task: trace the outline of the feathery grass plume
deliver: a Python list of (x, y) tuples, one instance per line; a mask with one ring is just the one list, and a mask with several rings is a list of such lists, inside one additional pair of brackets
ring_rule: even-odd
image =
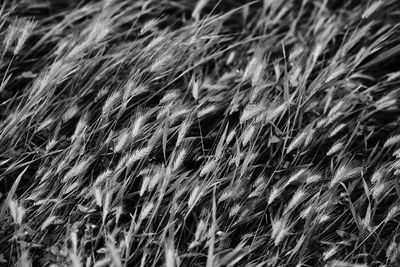
[(396, 159), (400, 159), (400, 148), (398, 149), (397, 150), (393, 152), (392, 157), (393, 155)]
[(226, 138), (225, 143), (228, 144), (232, 141), (236, 134), (236, 129), (233, 129), (233, 131), (232, 129)]
[(47, 144), (45, 148), (45, 151), (48, 152), (53, 149), (58, 142), (57, 140), (53, 139), (51, 139)]
[(289, 103), (283, 101), (278, 99), (279, 100), (276, 100), (272, 103), (271, 103), (266, 112), (267, 112), (267, 114), (265, 120), (268, 124), (268, 122), (272, 122), (283, 113), (286, 111), (289, 106)]
[(386, 188), (386, 184), (383, 182), (379, 182), (375, 184), (374, 184), (371, 191), (371, 196), (372, 194), (373, 199), (377, 201)]
[(332, 123), (338, 118), (342, 115), (342, 111), (340, 110), (344, 109), (346, 102), (345, 104), (345, 100), (341, 100), (337, 102), (335, 106), (332, 107), (327, 116), (328, 121), (327, 121), (325, 126), (330, 124)]
[(36, 130), (36, 132), (39, 132), (47, 128), (54, 123), (55, 119), (51, 117), (42, 122)]
[(272, 232), (271, 237), (274, 241), (274, 245), (277, 246), (278, 246), (289, 233), (290, 228), (287, 223), (287, 219), (285, 218), (279, 218), (281, 219), (273, 220), (271, 224), (272, 228)]
[(79, 187), (79, 183), (76, 181), (72, 183), (67, 186), (67, 189), (66, 187), (63, 193), (63, 195), (66, 195), (72, 192)]
[(210, 159), (203, 167), (201, 170), (200, 175), (201, 176), (205, 176), (214, 171), (217, 166), (218, 166), (218, 162), (214, 159)]
[(144, 124), (147, 122), (149, 114), (147, 114), (151, 111), (146, 112), (144, 111), (137, 111), (135, 117), (135, 119), (133, 123), (130, 128), (131, 130), (131, 134), (130, 132), (131, 138), (135, 138), (136, 137), (142, 132)]
[(374, 107), (375, 106), (377, 110), (383, 110), (392, 108), (396, 108), (397, 100), (395, 96), (391, 95), (386, 95), (384, 96), (374, 103)]
[(393, 205), (392, 206), (389, 210), (384, 220), (385, 223), (389, 222), (391, 220), (399, 214), (400, 209), (398, 204), (397, 203)]
[(392, 136), (385, 141), (387, 142), (385, 142), (383, 147), (386, 148), (386, 147), (390, 147), (394, 145), (395, 145), (400, 142), (400, 134), (398, 135), (396, 135)]
[(261, 49), (257, 49), (252, 58), (247, 65), (242, 77), (242, 81), (244, 82), (252, 78), (254, 85), (258, 82), (259, 78), (260, 80), (261, 73), (263, 69), (263, 65), (262, 58), (263, 58), (262, 51)]
[(173, 55), (171, 51), (167, 51), (160, 55), (153, 63), (150, 68), (150, 71), (154, 73), (161, 72), (165, 70), (168, 65), (172, 65)]
[(168, 38), (168, 31), (166, 30), (159, 32), (157, 36), (152, 39), (144, 49), (143, 51), (146, 53), (150, 52), (151, 50), (160, 45), (161, 45), (162, 42), (165, 41), (166, 38)]
[(283, 188), (278, 185), (274, 185), (269, 195), (268, 200), (268, 205), (271, 205), (274, 201), (279, 196), (283, 190)]
[(322, 176), (319, 174), (313, 174), (309, 175), (306, 179), (306, 184), (310, 184), (315, 183), (321, 180)]
[(395, 238), (393, 238), (393, 239), (390, 243), (386, 251), (386, 256), (389, 260), (391, 264), (395, 264), (398, 259), (399, 254), (400, 250), (399, 251), (398, 245), (395, 241)]
[(49, 217), (42, 223), (41, 228), (42, 232), (44, 230), (54, 222), (57, 218), (58, 217), (53, 215)]
[(337, 66), (335, 66), (335, 69), (331, 72), (330, 72), (328, 77), (327, 77), (325, 82), (328, 83), (335, 79), (336, 79), (341, 75), (342, 75), (346, 73), (346, 66), (345, 64), (341, 64)]
[(201, 89), (199, 81), (196, 79), (194, 75), (193, 75), (190, 81), (191, 92), (194, 99), (197, 100), (198, 100), (199, 96), (200, 89)]
[(292, 141), (288, 147), (286, 152), (287, 154), (294, 150), (295, 149), (301, 146), (304, 142), (308, 135), (308, 133), (310, 129), (305, 129), (299, 133)]
[(325, 251), (324, 250), (323, 257), (322, 255), (324, 261), (326, 261), (333, 257), (337, 252), (338, 251), (338, 247), (336, 246), (332, 246), (332, 247)]
[(101, 186), (103, 185), (112, 178), (113, 171), (109, 169), (107, 169), (101, 173), (95, 180), (93, 183), (93, 186)]
[(384, 169), (385, 168), (380, 168), (378, 169), (373, 173), (371, 177), (371, 181), (373, 184), (381, 182), (383, 177)]
[(152, 18), (154, 19), (149, 19), (142, 27), (140, 31), (141, 36), (142, 35), (151, 31), (157, 30), (156, 29), (157, 25), (159, 24), (159, 20), (158, 18), (156, 19)]
[(108, 117), (114, 107), (120, 100), (121, 95), (120, 91), (116, 91), (112, 93), (105, 102), (102, 109), (102, 118), (107, 119), (108, 119)]
[(328, 156), (330, 156), (337, 153), (338, 152), (342, 150), (344, 146), (343, 142), (338, 142), (333, 145), (332, 146), (327, 153)]
[(149, 155), (151, 151), (151, 147), (147, 146), (140, 149), (138, 149), (130, 153), (127, 158), (126, 165), (127, 169), (130, 169), (133, 165), (135, 163), (140, 160), (144, 160)]
[(215, 112), (217, 109), (218, 108), (214, 105), (210, 105), (198, 111), (197, 116), (199, 118), (205, 117), (205, 116)]
[(304, 219), (307, 218), (314, 209), (313, 204), (310, 205), (306, 208), (300, 212), (300, 218)]
[(64, 114), (63, 115), (62, 119), (65, 123), (66, 122), (73, 118), (73, 117), (77, 115), (80, 110), (78, 106), (76, 104), (68, 108)]
[(374, 13), (378, 10), (383, 3), (385, 1), (379, 0), (374, 2), (363, 12), (362, 17), (363, 19), (367, 19), (368, 18)]
[(20, 51), (33, 31), (36, 25), (36, 24), (33, 20), (29, 20), (27, 21), (23, 21), (20, 23), (18, 24), (23, 24), (19, 26), (20, 28), (20, 34), (18, 38), (17, 43), (14, 50), (14, 55), (20, 54), (19, 53)]
[(85, 133), (85, 132), (88, 127), (87, 120), (88, 120), (86, 112), (85, 114), (81, 116), (76, 126), (74, 133), (71, 138), (72, 141), (74, 141), (81, 138)]
[(8, 205), (11, 215), (13, 219), (16, 224), (21, 225), (25, 216), (26, 210), (22, 205), (19, 205), (17, 200), (9, 199), (8, 201)]
[(184, 106), (172, 110), (169, 116), (170, 123), (173, 124), (179, 119), (180, 120), (183, 118), (181, 117), (187, 116), (191, 111), (191, 109), (187, 108)]
[(311, 127), (309, 127), (308, 133), (304, 141), (304, 146), (306, 147), (310, 145), (314, 138), (316, 131), (317, 130)]
[(192, 119), (191, 116), (188, 116), (183, 122), (179, 128), (178, 134), (178, 138), (176, 140), (176, 146), (178, 147), (182, 142), (192, 123)]
[(400, 71), (398, 71), (391, 73), (387, 74), (387, 81), (390, 82), (399, 78), (400, 76)]
[(329, 137), (332, 137), (336, 135), (342, 130), (346, 127), (346, 124), (342, 123), (338, 125), (330, 132)]
[(249, 142), (254, 136), (256, 129), (256, 127), (252, 124), (250, 124), (245, 130), (242, 136), (242, 142), (243, 146), (246, 146)]
[(118, 134), (117, 140), (114, 147), (114, 151), (116, 152), (120, 152), (125, 148), (130, 136), (130, 131), (129, 133), (128, 129), (123, 129), (125, 130), (120, 131), (119, 136)]
[(148, 186), (150, 182), (151, 176), (149, 175), (145, 175), (144, 179), (143, 179), (141, 188), (139, 194), (142, 197), (148, 188)]
[(262, 112), (264, 111), (264, 107), (260, 104), (255, 105), (253, 104), (249, 104), (251, 105), (247, 105), (244, 110), (241, 117), (240, 118), (240, 122), (242, 123), (247, 121), (257, 116)]
[(68, 182), (73, 178), (79, 176), (83, 174), (87, 171), (88, 167), (92, 162), (93, 161), (93, 157), (90, 156), (83, 160), (82, 160), (73, 166), (64, 176), (63, 181), (64, 183)]
[(335, 173), (333, 177), (329, 186), (331, 188), (343, 181), (353, 178), (357, 176), (361, 173), (362, 169), (362, 167), (357, 166), (353, 163), (349, 161), (344, 161), (344, 162), (340, 164)]
[(175, 171), (179, 169), (184, 161), (188, 153), (187, 149), (183, 148), (179, 150), (179, 151), (174, 158), (174, 160), (172, 166), (172, 170)]
[(290, 176), (289, 180), (286, 182), (285, 187), (286, 187), (296, 181), (299, 180), (300, 177), (302, 177), (302, 175), (306, 173), (307, 169), (301, 169), (299, 170)]
[(230, 188), (226, 188), (221, 195), (218, 200), (218, 203), (231, 199), (234, 199), (235, 195), (235, 193), (236, 193), (234, 189)]
[(303, 201), (303, 200), (306, 196), (306, 193), (303, 188), (299, 188), (293, 195), (286, 208), (284, 214), (286, 214), (288, 213), (297, 206), (299, 205), (299, 203)]
[(188, 205), (189, 209), (193, 209), (193, 208), (196, 203), (200, 198), (202, 194), (202, 189), (201, 185), (196, 185), (191, 192), (188, 201)]
[(18, 21), (19, 23), (18, 19), (15, 23), (10, 25), (7, 30), (5, 37), (3, 37), (3, 41), (2, 42), (4, 46), (2, 56), (3, 54), (3, 57), (7, 50), (9, 50), (11, 46), (15, 41), (19, 32)]

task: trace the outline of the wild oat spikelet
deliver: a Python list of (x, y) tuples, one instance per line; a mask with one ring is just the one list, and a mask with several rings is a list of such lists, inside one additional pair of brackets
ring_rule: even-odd
[(198, 118), (201, 118), (207, 115), (216, 111), (217, 109), (218, 108), (214, 105), (209, 105), (211, 106), (206, 106), (208, 107), (203, 108), (199, 111), (198, 112), (197, 114)]
[(196, 185), (192, 191), (191, 190), (190, 196), (188, 201), (188, 205), (189, 209), (192, 209), (201, 195), (202, 194), (201, 187), (200, 185)]
[(337, 253), (338, 248), (337, 246), (333, 246), (323, 253), (323, 260), (326, 261), (332, 257)]
[(65, 183), (71, 180), (71, 179), (83, 174), (87, 171), (89, 165), (92, 163), (93, 159), (90, 155), (89, 157), (84, 160), (81, 161), (74, 165), (65, 175), (63, 179), (64, 184)]
[(80, 110), (78, 106), (76, 105), (72, 105), (74, 106), (69, 107), (65, 113), (63, 115), (62, 120), (65, 122), (69, 120), (75, 116), (76, 115), (77, 115)]
[(301, 188), (294, 193), (294, 194), (289, 202), (289, 203), (286, 208), (284, 214), (286, 214), (296, 207), (296, 205), (297, 207), (302, 200), (303, 202), (304, 197), (306, 196), (306, 192)]
[(120, 152), (126, 147), (126, 143), (128, 142), (130, 135), (130, 134), (127, 129), (121, 131), (117, 138), (117, 142), (116, 142), (114, 147), (114, 151), (118, 153), (119, 152)]
[(306, 178), (306, 184), (310, 184), (320, 181), (322, 177), (320, 174), (312, 174)]
[(43, 231), (54, 222), (57, 218), (58, 217), (53, 215), (49, 217), (42, 223), (42, 224), (40, 228), (41, 230), (42, 231)]
[(265, 120), (268, 124), (268, 122), (272, 122), (279, 116), (286, 111), (289, 106), (289, 103), (287, 103), (282, 100), (275, 100), (277, 101), (273, 102), (267, 110), (267, 114)]
[(398, 99), (397, 101), (396, 96), (392, 95), (386, 95), (382, 97), (382, 98), (375, 102), (375, 104), (374, 104), (377, 110), (383, 110), (388, 109), (394, 107), (397, 103)]
[(274, 245), (277, 246), (280, 244), (289, 232), (289, 226), (288, 228), (286, 219), (282, 218), (275, 221), (272, 221), (272, 232), (271, 237), (274, 241)]
[(380, 196), (384, 191), (386, 187), (386, 184), (384, 182), (380, 182), (376, 184), (372, 187), (371, 193), (374, 200), (377, 201)]
[(183, 148), (179, 150), (179, 151), (176, 155), (174, 159), (172, 170), (174, 171), (178, 170), (178, 169), (182, 164), (183, 163), (186, 156), (188, 152), (185, 148)]
[(268, 205), (272, 204), (275, 199), (281, 194), (282, 190), (283, 189), (278, 186), (279, 185), (274, 185), (269, 195), (268, 201)]
[(261, 104), (253, 105), (255, 104), (249, 104), (251, 105), (247, 105), (244, 110), (241, 117), (240, 118), (240, 122), (242, 123), (251, 119), (263, 112), (264, 108)]
[(169, 50), (158, 57), (153, 63), (150, 68), (150, 71), (154, 73), (160, 72), (166, 70), (166, 67), (172, 63), (173, 55)]
[(260, 64), (260, 61), (259, 56), (255, 55), (249, 62), (247, 65), (242, 77), (242, 80), (243, 82), (248, 80), (249, 79), (250, 79), (258, 65)]
[(304, 169), (301, 169), (290, 176), (289, 180), (286, 182), (285, 187), (286, 187), (292, 183), (298, 180), (307, 170), (307, 169), (302, 168)]
[(200, 176), (205, 176), (213, 171), (214, 171), (217, 166), (217, 161), (213, 159), (212, 159), (208, 161), (203, 167), (200, 173)]
[(153, 202), (149, 202), (145, 204), (144, 205), (141, 210), (139, 217), (139, 221), (143, 221), (149, 214), (153, 208), (154, 207), (154, 203)]
[(154, 19), (149, 19), (149, 20), (145, 22), (140, 31), (141, 36), (142, 35), (150, 31), (153, 31), (155, 29), (159, 22), (159, 19), (156, 19), (152, 18)]
[(391, 220), (396, 216), (397, 216), (400, 210), (399, 206), (400, 205), (396, 204), (392, 206), (388, 212), (384, 220), (385, 223), (389, 222)]
[(136, 150), (129, 154), (127, 159), (126, 164), (127, 169), (130, 169), (133, 165), (136, 162), (144, 159), (149, 155), (151, 151), (151, 147), (146, 146), (146, 147), (139, 149)]
[(292, 141), (288, 147), (286, 153), (290, 153), (293, 150), (297, 148), (302, 145), (306, 137), (307, 137), (308, 131), (309, 130), (305, 129), (296, 136)]
[(371, 181), (373, 183), (377, 183), (381, 181), (383, 177), (383, 169), (381, 168), (377, 170), (372, 174)]
[(348, 179), (353, 178), (358, 175), (359, 175), (362, 170), (362, 168), (361, 167), (357, 167), (353, 164), (349, 162), (344, 162), (338, 167), (330, 184), (330, 188), (334, 187), (334, 186), (340, 182)]
[(368, 18), (379, 9), (379, 7), (385, 2), (382, 0), (378, 0), (373, 3), (363, 12), (362, 17), (363, 19), (367, 19)]
[(24, 207), (18, 204), (18, 201), (16, 200), (9, 199), (8, 202), (8, 206), (10, 210), (10, 212), (15, 223), (21, 225), (23, 220), (25, 216), (26, 211)]
[(242, 142), (243, 146), (246, 146), (252, 138), (254, 136), (256, 128), (254, 125), (255, 124), (250, 124), (246, 129), (243, 134), (242, 137)]
[(327, 153), (327, 156), (331, 156), (331, 155), (335, 154), (341, 150), (344, 146), (343, 142), (338, 142), (334, 144)]
[(17, 44), (14, 50), (14, 55), (17, 55), (20, 51), (28, 38), (32, 32), (36, 25), (36, 24), (34, 21), (30, 20), (24, 22), (21, 28), (21, 32), (17, 42)]
[(178, 133), (177, 142), (176, 140), (176, 145), (177, 147), (181, 144), (184, 139), (184, 138), (190, 127), (192, 122), (190, 116), (188, 116), (183, 122), (180, 126)]
[(333, 137), (334, 136), (338, 133), (345, 127), (346, 127), (346, 124), (342, 123), (337, 126), (330, 132), (329, 137)]
[(385, 148), (388, 147), (392, 146), (398, 143), (400, 143), (400, 133), (399, 135), (395, 135), (386, 140), (386, 142), (385, 142), (383, 147)]
[(308, 216), (311, 212), (313, 210), (313, 206), (311, 205), (309, 205), (309, 206), (300, 212), (300, 218), (304, 219), (308, 217)]

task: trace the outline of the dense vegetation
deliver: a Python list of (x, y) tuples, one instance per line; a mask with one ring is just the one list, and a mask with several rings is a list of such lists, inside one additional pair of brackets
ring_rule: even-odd
[(261, 0), (248, 2), (237, 0), (139, 0), (67, 1), (45, 0), (5, 0), (1, 5), (0, 20), (0, 266), (163, 266), (400, 266), (400, 126), (400, 2), (396, 0), (354, 1), (320, 0)]

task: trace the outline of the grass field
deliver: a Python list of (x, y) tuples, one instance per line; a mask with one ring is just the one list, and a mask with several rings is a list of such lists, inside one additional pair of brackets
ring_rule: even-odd
[(349, 1), (329, 0), (195, 0), (78, 0), (4, 0), (0, 9), (0, 266), (141, 266), (207, 266), (349, 266), (400, 266), (400, 4), (398, 0)]

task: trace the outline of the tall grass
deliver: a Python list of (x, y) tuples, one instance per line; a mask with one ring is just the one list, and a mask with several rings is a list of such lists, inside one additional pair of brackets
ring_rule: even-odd
[(351, 1), (290, 0), (286, 1), (238, 1), (128, 0), (78, 1), (6, 0), (0, 6), (0, 265), (9, 266), (278, 266), (396, 266), (400, 265), (399, 148), (399, 106), (400, 4), (397, 0)]

